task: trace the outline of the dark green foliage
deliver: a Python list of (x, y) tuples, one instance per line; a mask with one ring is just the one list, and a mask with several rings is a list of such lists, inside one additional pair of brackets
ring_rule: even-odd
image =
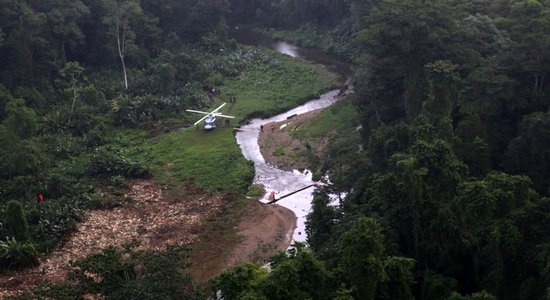
[(546, 163), (550, 160), (550, 113), (544, 113), (540, 112), (526, 116), (520, 125), (518, 135), (509, 144), (506, 154), (506, 159), (504, 163), (506, 170), (514, 174), (527, 174), (533, 181), (536, 189), (542, 193), (550, 193), (550, 164)]
[(220, 290), (224, 298), (229, 299), (305, 299), (309, 298), (318, 299), (332, 299), (336, 289), (336, 283), (331, 272), (327, 271), (323, 263), (316, 259), (311, 252), (304, 249), (302, 245), (294, 245), (298, 248), (291, 249), (288, 254), (282, 253), (272, 259), (270, 272), (260, 266), (251, 264), (243, 264), (224, 272), (217, 277), (214, 286), (216, 290)]
[(0, 266), (2, 270), (8, 270), (19, 269), (27, 267), (37, 266), (39, 262), (37, 258), (38, 254), (33, 243), (26, 241), (19, 241), (14, 238), (4, 241), (0, 241)]
[(454, 149), (458, 157), (468, 165), (471, 176), (483, 176), (490, 170), (491, 164), (490, 147), (487, 142), (487, 135), (486, 130), (478, 116), (466, 116), (455, 126), (455, 132)]
[[(520, 226), (533, 214), (544, 214), (544, 202), (530, 187), (529, 178), (496, 173), (491, 173), (480, 182), (465, 180), (466, 169), (454, 155), (447, 142), (436, 139), (429, 142), (422, 138), (435, 135), (425, 133), (436, 132), (424, 121), (420, 121), (412, 131), (417, 140), (405, 153), (397, 152), (388, 158), (384, 173), (374, 174), (370, 179), (366, 195), (367, 211), (389, 225), (388, 232), (391, 244), (398, 245), (399, 252), (412, 256), (420, 261), (419, 266), (426, 265), (434, 269), (423, 271), (421, 285), (423, 294), (426, 298), (447, 299), (453, 290), (464, 288), (474, 290), (478, 287), (483, 287), (499, 297), (510, 297), (519, 293), (519, 287), (524, 280), (538, 287), (542, 283), (539, 271), (527, 271), (541, 268), (528, 262), (527, 256), (518, 254), (547, 239), (542, 236), (535, 237), (531, 230), (537, 231), (547, 225), (548, 217), (539, 217), (527, 227)], [(377, 129), (370, 139), (378, 139), (383, 129)], [(522, 274), (512, 271), (522, 268), (527, 272)], [(517, 263), (524, 267), (513, 266)], [(354, 205), (346, 208), (353, 209)]]
[[(375, 297), (381, 299), (410, 299), (411, 295), (409, 288), (412, 283), (412, 269), (414, 261), (406, 258), (385, 256), (382, 241), (381, 233), (370, 230), (363, 232), (358, 225), (348, 232), (346, 237), (338, 247), (345, 255), (338, 256), (342, 259), (340, 267), (330, 269), (302, 244), (297, 243), (286, 253), (281, 253), (273, 257), (270, 262), (270, 272), (260, 266), (251, 264), (243, 264), (224, 272), (215, 279), (214, 290), (220, 290), (225, 299), (335, 299), (354, 299), (350, 295), (355, 295), (357, 299), (366, 299)], [(356, 250), (362, 251), (366, 248), (372, 249), (376, 248), (374, 252), (357, 254)], [(381, 230), (375, 222), (366, 227), (372, 226), (374, 231)], [(375, 242), (374, 246), (361, 243), (366, 241)], [(365, 270), (377, 270), (363, 276)], [(361, 236), (357, 239), (351, 236), (357, 232)], [(371, 294), (364, 293), (372, 286)], [(359, 284), (368, 284), (367, 289)], [(344, 289), (345, 285), (352, 289)], [(374, 284), (371, 279), (377, 280)]]
[(428, 299), (447, 299), (451, 294), (457, 287), (457, 283), (455, 279), (443, 276), (443, 275), (428, 270), (424, 272), (423, 279), (423, 284), (422, 297)]
[(34, 298), (51, 297), (57, 299), (80, 299), (87, 294), (102, 295), (107, 299), (204, 299), (201, 296), (200, 285), (194, 281), (186, 271), (187, 266), (187, 250), (173, 247), (160, 252), (143, 252), (131, 250), (132, 246), (128, 245), (127, 249), (119, 250), (109, 246), (100, 253), (91, 255), (82, 260), (75, 263), (79, 271), (69, 276), (79, 284), (55, 284), (49, 283), (41, 285), (27, 296)]
[(25, 214), (24, 209), (21, 203), (15, 200), (12, 200), (7, 203), (4, 211), (3, 224), (4, 227), (7, 232), (9, 238), (13, 238), (20, 242), (26, 242), (30, 240), (29, 230)]
[[(335, 226), (335, 219), (337, 215), (334, 207), (330, 206), (330, 198), (325, 194), (315, 194), (312, 204), (312, 212), (307, 216), (306, 229), (308, 239), (308, 243), (314, 251), (320, 255), (325, 256), (326, 252), (330, 252), (331, 248), (334, 248), (334, 242), (331, 238), (331, 236)], [(327, 255), (326, 257), (330, 257), (332, 255)]]
[(255, 290), (257, 290), (260, 283), (264, 278), (268, 276), (268, 272), (259, 266), (249, 263), (245, 263), (237, 266), (230, 271), (226, 271), (219, 275), (216, 279), (215, 287), (221, 291), (224, 298), (229, 299), (240, 299), (244, 297), (244, 295), (251, 293)]
[[(94, 292), (108, 295), (115, 292), (126, 283), (135, 280), (137, 275), (136, 275), (134, 262), (128, 258), (123, 257), (123, 253), (119, 252), (113, 247), (109, 247), (101, 253), (92, 255), (77, 263), (77, 266), (84, 272), (88, 272), (78, 276), (79, 279), (86, 288)], [(95, 281), (93, 276), (96, 276)], [(87, 274), (94, 274), (91, 276)]]
[(36, 174), (47, 161), (46, 153), (44, 153), (43, 145), (31, 140), (22, 140), (12, 131), (6, 126), (0, 125), (0, 137), (4, 142), (0, 146), (0, 177), (6, 179), (12, 178), (16, 176), (24, 176)]
[(18, 100), (10, 101), (6, 107), (6, 111), (7, 117), (4, 123), (7, 128), (12, 132), (16, 134), (19, 138), (24, 139), (30, 138), (31, 136), (35, 134), (37, 126), (37, 117), (35, 111), (25, 106), (23, 100)]
[[(359, 95), (358, 106), (362, 109), (368, 130), (382, 124), (406, 117), (411, 121), (420, 112), (424, 102), (430, 92), (429, 87), (434, 87), (433, 81), (426, 70), (430, 70), (429, 64), (445, 58), (451, 45), (448, 44), (450, 34), (455, 28), (456, 24), (451, 20), (452, 12), (443, 1), (432, 1), (424, 3), (417, 1), (388, 1), (375, 9), (371, 10), (366, 21), (366, 27), (358, 35), (358, 39), (366, 53), (361, 59), (358, 77), (360, 85), (358, 91)], [(449, 100), (433, 99), (438, 103), (442, 101), (449, 102)]]
[(384, 266), (385, 271), (388, 276), (388, 280), (382, 283), (378, 293), (379, 293), (378, 298), (383, 299), (413, 299), (411, 288), (414, 282), (414, 277), (412, 272), (415, 262), (413, 259), (401, 257), (390, 256), (385, 259)]
[[(361, 30), (356, 38), (362, 47), (356, 79), (357, 92), (356, 103), (360, 111), (368, 141), (366, 170), (367, 178), (355, 183), (363, 195), (351, 194), (328, 224), (349, 222), (365, 214), (376, 217), (383, 226), (388, 246), (397, 253), (414, 257), (417, 261), (415, 275), (415, 296), (430, 299), (492, 298), (491, 294), (475, 291), (486, 290), (501, 299), (538, 298), (545, 294), (543, 281), (546, 265), (527, 259), (545, 252), (548, 234), (533, 234), (548, 225), (547, 201), (531, 189), (531, 179), (538, 193), (548, 194), (548, 164), (545, 127), (548, 107), (547, 65), (550, 60), (548, 53), (541, 51), (549, 41), (542, 33), (548, 25), (548, 3), (518, 1), (474, 4), (463, 1), (386, 1), (375, 2), (373, 7), (365, 12)], [(346, 235), (336, 225), (326, 226), (327, 222), (318, 222), (319, 230), (326, 233), (326, 241)], [(326, 206), (316, 204), (312, 216), (318, 218), (327, 212)], [(490, 171), (500, 168), (514, 174), (530, 176), (514, 176)], [(463, 296), (454, 291), (472, 296)]]
[(4, 210), (4, 214), (2, 222), (6, 235), (5, 241), (0, 241), (0, 267), (5, 268), (6, 270), (23, 268), (37, 265), (38, 263), (37, 257), (38, 253), (32, 240), (30, 234), (25, 211), (21, 203), (15, 200), (12, 200), (7, 202), (6, 206)]
[(374, 299), (379, 284), (387, 280), (387, 275), (385, 272), (382, 257), (384, 251), (383, 236), (379, 225), (374, 219), (361, 218), (356, 221), (351, 230), (344, 233), (341, 237), (339, 248), (340, 266), (345, 277), (352, 285), (355, 291), (357, 298), (364, 299)]
[(323, 263), (316, 259), (312, 253), (298, 247), (295, 253), (291, 252), (290, 256), (286, 261), (282, 259), (276, 262), (272, 263), (273, 269), (269, 276), (264, 284), (264, 294), (269, 299), (288, 299), (292, 298), (301, 299), (311, 298), (316, 299), (330, 299), (335, 290), (333, 276), (325, 267)]
[(130, 178), (141, 178), (149, 176), (150, 174), (141, 161), (136, 161), (131, 159), (124, 150), (116, 147), (102, 147), (100, 148), (96, 148), (90, 159), (88, 166), (88, 173), (95, 176), (116, 175), (121, 175)]
[(62, 284), (44, 283), (40, 283), (37, 288), (33, 291), (29, 291), (13, 297), (7, 298), (13, 300), (26, 300), (35, 299), (38, 297), (45, 297), (55, 299), (63, 300), (82, 299), (83, 290), (82, 286), (73, 284)]
[(200, 298), (199, 284), (193, 280), (190, 274), (184, 271), (188, 267), (187, 262), (186, 250), (175, 248), (169, 248), (165, 252), (157, 253), (146, 253), (137, 256), (138, 263), (142, 262), (144, 269), (141, 274), (137, 273), (139, 279), (123, 287), (126, 291), (123, 290), (113, 295), (114, 299), (127, 298), (153, 299), (164, 298), (169, 299), (196, 298)]
[(548, 216), (544, 216), (544, 207), (546, 200), (542, 200), (536, 193), (529, 188), (530, 180), (523, 176), (513, 176), (501, 173), (488, 174), (483, 181), (466, 183), (457, 196), (457, 200), (464, 213), (464, 236), (469, 237), (465, 241), (473, 261), (478, 261), (478, 269), (468, 270), (473, 273), (479, 270), (489, 270), (488, 274), (477, 274), (490, 292), (500, 297), (506, 297), (518, 293), (518, 286), (509, 284), (513, 282), (535, 281), (542, 280), (539, 271), (532, 273), (528, 272), (524, 273), (513, 271), (521, 268), (526, 271), (541, 268), (530, 257), (538, 255), (534, 249), (542, 249), (544, 244), (538, 244), (548, 239), (537, 234), (548, 224)]
[(497, 298), (491, 294), (486, 292), (487, 291), (483, 291), (475, 293), (474, 293), (470, 295), (466, 295), (466, 296), (458, 294), (459, 293), (454, 292), (447, 298), (445, 299), (450, 300), (496, 300)]
[(125, 96), (122, 95), (112, 100), (112, 110), (114, 114), (114, 120), (117, 125), (137, 126), (157, 120), (156, 112), (157, 114), (159, 102), (150, 95), (134, 97)]
[(4, 85), (0, 84), (0, 121), (2, 121), (6, 116), (6, 107), (9, 102), (13, 101), (13, 97), (11, 93)]

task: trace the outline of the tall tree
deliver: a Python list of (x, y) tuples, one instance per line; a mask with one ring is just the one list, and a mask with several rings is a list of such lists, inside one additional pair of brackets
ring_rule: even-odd
[(387, 280), (387, 275), (384, 270), (383, 257), (384, 250), (383, 237), (380, 226), (374, 219), (364, 218), (359, 218), (355, 223), (351, 229), (342, 235), (339, 247), (340, 266), (347, 280), (353, 285), (358, 299), (374, 299), (379, 285), (383, 282)]
[(79, 96), (79, 91), (81, 87), (79, 82), (82, 74), (84, 72), (84, 68), (77, 62), (70, 61), (66, 63), (64, 67), (60, 70), (60, 74), (67, 80), (70, 86), (72, 93), (72, 102), (69, 119), (69, 123), (73, 113), (76, 101)]
[[(456, 24), (453, 20), (454, 11), (446, 1), (427, 1), (410, 0), (402, 1), (391, 0), (375, 6), (365, 18), (366, 28), (358, 33), (357, 39), (366, 53), (360, 60), (358, 84), (359, 106), (364, 112), (364, 119), (371, 119), (383, 124), (405, 117), (412, 121), (420, 111), (428, 93), (425, 65), (444, 59), (449, 55), (449, 50), (456, 46), (451, 33), (455, 30)], [(368, 129), (372, 129), (372, 120), (366, 125)]]
[(67, 60), (67, 48), (74, 50), (78, 46), (83, 44), (85, 38), (79, 21), (87, 17), (90, 13), (90, 9), (79, 0), (56, 0), (54, 1), (45, 1), (44, 6), (47, 6), (47, 10), (45, 14), (48, 25), (48, 29), (51, 31), (51, 35), (54, 41), (52, 41), (53, 46), (59, 49), (56, 56), (60, 59), (60, 64), (64, 64)]
[(124, 85), (125, 89), (128, 89), (128, 79), (125, 60), (126, 55), (135, 38), (135, 35), (130, 26), (136, 24), (137, 20), (144, 14), (142, 9), (138, 0), (105, 0), (103, 4), (108, 14), (103, 18), (103, 22), (109, 27), (110, 33), (115, 39), (117, 52), (122, 66), (124, 78)]
[(0, 26), (5, 32), (5, 41), (3, 46), (0, 50), (1, 56), (5, 58), (0, 61), (0, 70), (3, 71), (1, 75), (2, 82), (11, 87), (22, 82), (30, 82), (37, 77), (42, 74), (42, 69), (38, 67), (43, 65), (36, 64), (36, 58), (43, 54), (44, 48), (47, 42), (41, 34), (45, 21), (45, 15), (34, 8), (31, 4), (26, 1), (20, 1), (0, 0)]
[(516, 174), (527, 174), (533, 181), (537, 190), (541, 193), (550, 195), (550, 112), (545, 113), (539, 112), (528, 115), (524, 118), (519, 127), (518, 136), (511, 141), (506, 152), (506, 157), (504, 164), (507, 171)]

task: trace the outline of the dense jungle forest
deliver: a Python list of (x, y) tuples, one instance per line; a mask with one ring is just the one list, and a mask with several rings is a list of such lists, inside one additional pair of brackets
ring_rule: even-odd
[[(134, 246), (111, 247), (73, 263), (82, 271), (71, 275), (71, 283), (45, 282), (13, 299), (82, 299), (89, 294), (109, 299), (382, 299), (550, 299), (550, 0), (55, 0), (0, 0), (0, 273), (13, 274), (38, 265), (39, 260), (67, 241), (88, 210), (120, 207), (127, 181), (154, 177), (169, 183), (195, 176), (196, 187), (237, 198), (249, 192), (254, 172), (229, 137), (220, 147), (228, 152), (203, 154), (213, 162), (223, 161), (225, 173), (201, 174), (190, 161), (175, 162), (182, 170), (167, 179), (162, 166), (178, 155), (159, 157), (145, 149), (175, 145), (189, 158), (202, 159), (190, 146), (195, 140), (139, 143), (150, 137), (169, 135), (176, 128), (193, 126), (196, 116), (185, 114), (186, 109), (203, 109), (228, 98), (250, 85), (235, 83), (236, 78), (280, 74), (293, 77), (287, 81), (266, 80), (284, 99), (270, 106), (276, 99), (264, 89), (265, 102), (235, 111), (243, 124), (250, 115), (271, 115), (293, 105), (291, 91), (302, 102), (330, 84), (305, 81), (312, 72), (307, 65), (292, 69), (283, 58), (276, 58), (266, 50), (238, 44), (231, 31), (244, 25), (270, 37), (329, 52), (352, 64), (354, 93), (350, 97), (360, 128), (360, 152), (355, 139), (333, 138), (320, 154), (319, 172), (330, 174), (332, 184), (316, 191), (312, 209), (307, 218), (307, 242), (270, 258), (270, 268), (255, 262), (239, 264), (207, 282), (199, 282), (187, 271), (194, 262), (187, 247), (175, 247), (160, 251), (137, 251)], [(329, 194), (347, 191), (347, 196), (334, 205)], [(286, 88), (291, 83), (316, 86), (306, 90)]]

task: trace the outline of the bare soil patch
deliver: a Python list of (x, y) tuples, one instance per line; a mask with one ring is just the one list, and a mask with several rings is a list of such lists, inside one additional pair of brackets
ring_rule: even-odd
[(132, 199), (120, 207), (109, 210), (97, 210), (88, 212), (85, 221), (77, 225), (77, 230), (69, 237), (68, 241), (46, 257), (40, 258), (40, 266), (9, 275), (0, 275), (0, 298), (33, 288), (40, 281), (46, 281), (61, 282), (66, 280), (67, 273), (72, 269), (71, 262), (81, 259), (89, 255), (100, 251), (110, 245), (119, 247), (134, 240), (140, 240), (141, 244), (136, 250), (161, 250), (170, 245), (188, 245), (196, 242), (206, 220), (219, 212), (226, 203), (221, 194), (211, 193), (197, 193), (196, 189), (189, 185), (182, 187), (173, 195), (167, 192), (166, 187), (158, 184), (151, 180), (138, 180), (131, 182), (129, 191), (124, 197)]
[[(191, 255), (192, 266), (190, 271), (198, 279), (204, 281), (211, 279), (224, 270), (246, 261), (264, 262), (279, 251), (285, 251), (290, 243), (296, 220), (292, 211), (277, 205), (266, 205), (253, 198), (230, 214), (225, 216), (222, 212), (232, 198), (215, 193), (204, 193), (189, 185), (171, 193), (165, 187), (151, 180), (136, 180), (131, 183), (129, 190), (124, 196), (130, 200), (115, 209), (89, 211), (84, 222), (77, 225), (77, 230), (70, 236), (65, 244), (60, 246), (46, 257), (40, 258), (40, 266), (9, 274), (0, 275), (0, 299), (32, 289), (41, 281), (66, 282), (68, 272), (74, 270), (71, 263), (98, 252), (110, 245), (119, 247), (134, 240), (140, 240), (140, 245), (135, 250), (162, 250), (171, 245), (197, 245)], [(222, 225), (225, 221), (230, 223), (229, 227)], [(221, 226), (221, 230), (216, 230), (216, 226)], [(223, 218), (236, 218), (229, 221)], [(213, 225), (214, 229), (206, 229)]]
[(269, 205), (261, 203), (256, 209), (252, 209), (248, 212), (247, 217), (242, 220), (239, 226), (239, 234), (243, 237), (243, 241), (235, 248), (228, 262), (230, 266), (246, 261), (259, 262), (264, 262), (279, 251), (284, 251), (289, 247), (296, 224), (296, 217), (292, 211), (284, 207), (275, 204)]
[(296, 225), (296, 218), (293, 212), (281, 206), (264, 204), (255, 199), (249, 201), (239, 209), (239, 218), (232, 228), (221, 229), (214, 237), (205, 237), (201, 244), (194, 248), (191, 257), (191, 272), (195, 278), (201, 281), (210, 280), (226, 269), (233, 267), (240, 263), (247, 262), (266, 262), (272, 256), (280, 251), (285, 251), (289, 247), (293, 231)]
[(299, 127), (303, 124), (315, 118), (323, 109), (319, 109), (293, 117), (293, 118), (278, 122), (269, 123), (264, 125), (264, 129), (260, 132), (258, 143), (259, 143), (261, 152), (266, 162), (281, 169), (289, 171), (293, 169), (302, 170), (311, 167), (311, 163), (306, 157), (308, 156), (304, 153), (321, 153), (328, 143), (328, 139), (310, 140), (306, 142), (292, 137), (291, 132)]

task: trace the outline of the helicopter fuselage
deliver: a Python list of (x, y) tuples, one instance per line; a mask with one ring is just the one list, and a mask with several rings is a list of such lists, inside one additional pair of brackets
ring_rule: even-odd
[(207, 130), (215, 129), (216, 127), (216, 117), (213, 115), (208, 115), (206, 119), (204, 121), (204, 128)]

